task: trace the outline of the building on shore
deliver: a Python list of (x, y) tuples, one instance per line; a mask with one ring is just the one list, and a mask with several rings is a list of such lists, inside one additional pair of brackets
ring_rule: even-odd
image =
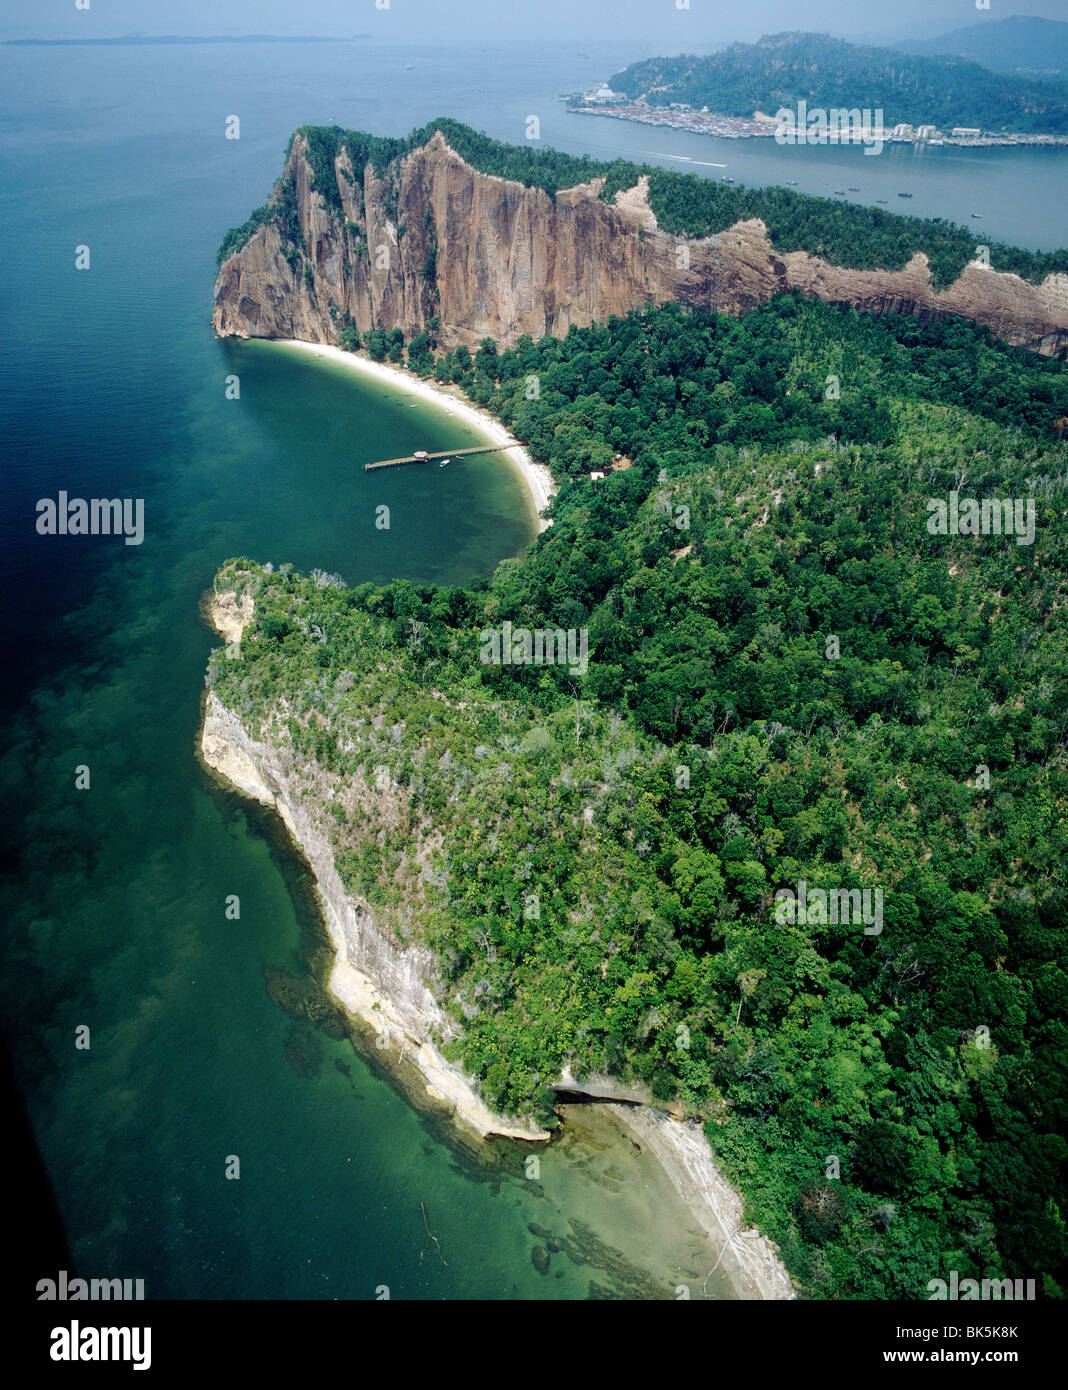
[(585, 104), (606, 105), (615, 103), (621, 100), (621, 94), (616, 93), (603, 82), (599, 87), (583, 95), (582, 100)]

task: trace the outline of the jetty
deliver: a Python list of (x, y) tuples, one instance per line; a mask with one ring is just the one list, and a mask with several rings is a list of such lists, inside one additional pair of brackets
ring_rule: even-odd
[(509, 448), (523, 447), (519, 441), (511, 441), (505, 444), (497, 444), (431, 452), (420, 450), (416, 451), (411, 455), (368, 463), (364, 464), (364, 471), (371, 471), (414, 464), (424, 464), (434, 461), (502, 451)]

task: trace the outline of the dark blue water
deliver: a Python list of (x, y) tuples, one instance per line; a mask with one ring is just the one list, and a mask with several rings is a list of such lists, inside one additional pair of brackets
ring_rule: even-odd
[[(368, 478), (361, 463), (409, 449), (414, 428), (430, 447), (455, 447), (470, 437), (453, 419), (275, 345), (215, 342), (209, 326), (215, 251), (222, 234), (268, 194), (294, 125), (327, 119), (395, 134), (443, 111), (506, 135), (514, 115), (594, 76), (605, 63), (521, 50), (463, 67), (445, 51), (218, 47), (0, 50), (0, 236), (4, 249), (0, 422), (7, 466), (0, 472), (0, 580), (6, 597), (2, 696), (9, 734), (0, 769), (6, 805), (0, 1000), (4, 1026), (76, 1264), (86, 1275), (145, 1277), (148, 1297), (376, 1297), (512, 1298), (587, 1297), (591, 1282), (616, 1293), (699, 1282), (717, 1256), (696, 1236), (661, 1172), (594, 1114), (543, 1155), (540, 1179), (527, 1180), (518, 1150), (502, 1149), (493, 1168), (461, 1156), (347, 1041), (315, 1029), (293, 999), (310, 989), (322, 942), (305, 874), (268, 816), (219, 791), (194, 760), (205, 662), (215, 639), (197, 612), (218, 565), (233, 554), (336, 571), (352, 582), (400, 577), (456, 583), (522, 551), (533, 535), (532, 507), (518, 477), (498, 458)], [(63, 489), (72, 496), (144, 499), (145, 541), (37, 535), (34, 503)], [(571, 1243), (543, 1275), (532, 1266), (533, 1224)], [(420, 1201), (426, 1202), (448, 1264), (423, 1255)], [(375, 504), (393, 507), (390, 533), (373, 527)], [(222, 138), (227, 115), (241, 115), (242, 140)], [(78, 245), (90, 247), (90, 270), (74, 269)], [(226, 400), (225, 379), (240, 376), (240, 400)], [(223, 911), (230, 894), (242, 900), (238, 922)], [(91, 1048), (75, 1049), (78, 1027), (90, 1028)], [(240, 1158), (240, 1180), (224, 1176), (230, 1155)]]

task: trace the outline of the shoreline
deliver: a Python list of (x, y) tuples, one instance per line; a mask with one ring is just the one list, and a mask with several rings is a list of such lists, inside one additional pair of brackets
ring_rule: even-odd
[(721, 1267), (741, 1301), (783, 1301), (797, 1299), (797, 1291), (778, 1255), (777, 1245), (757, 1227), (744, 1223), (744, 1198), (716, 1166), (708, 1140), (699, 1127), (674, 1119), (653, 1107), (612, 1103), (606, 1107), (622, 1128), (655, 1157), (688, 1210), (721, 1253), (713, 1270)]
[[(413, 1017), (410, 1000), (400, 1004), (376, 978), (357, 967), (349, 957), (353, 908), (337, 877), (329, 844), (317, 844), (301, 808), (290, 804), (285, 776), (272, 763), (270, 747), (253, 740), (239, 720), (210, 692), (205, 696), (198, 749), (203, 764), (227, 785), (275, 811), (311, 872), (325, 926), (335, 953), (326, 988), (364, 1038), (372, 1037), (380, 1060), (415, 1107), (448, 1118), (459, 1141), (475, 1136), (482, 1146), (493, 1137), (530, 1142), (548, 1142), (552, 1136), (529, 1121), (502, 1117), (491, 1112), (461, 1069), (449, 1063), (425, 1036), (425, 1019)], [(654, 1157), (691, 1216), (720, 1252), (712, 1271), (721, 1268), (740, 1300), (790, 1300), (798, 1294), (773, 1242), (756, 1228), (743, 1225), (744, 1198), (716, 1168), (708, 1141), (700, 1129), (644, 1105), (606, 1104), (624, 1135), (632, 1136)], [(239, 645), (244, 628), (253, 616), (253, 605), (247, 596), (238, 604), (233, 593), (212, 593), (204, 613), (227, 643)]]
[[(286, 774), (273, 758), (270, 746), (253, 739), (238, 717), (224, 707), (213, 692), (206, 693), (197, 747), (201, 763), (228, 787), (275, 811), (309, 868), (334, 957), (327, 984), (328, 991), (364, 1036), (372, 1037), (380, 1058), (417, 1108), (442, 1114), (483, 1141), (493, 1137), (542, 1143), (551, 1136), (530, 1120), (500, 1116), (487, 1107), (461, 1069), (449, 1062), (423, 1034), (436, 1019), (413, 998), (399, 1004), (372, 976), (352, 962), (350, 940), (374, 931), (373, 924), (360, 921), (334, 867), (332, 848), (316, 834), (301, 806), (290, 799)], [(234, 603), (234, 594), (213, 594), (205, 612), (218, 633), (230, 644), (239, 647), (243, 628), (254, 616), (251, 602)], [(406, 950), (391, 943), (377, 943), (390, 964), (418, 970)]]
[[(650, 126), (725, 139), (760, 139), (775, 138), (776, 123), (772, 120), (757, 123), (751, 118), (691, 110), (673, 112), (668, 108), (628, 109), (608, 107), (579, 106), (567, 108), (569, 114), (597, 116)], [(922, 140), (914, 136), (894, 136), (890, 127), (880, 132), (879, 139), (883, 145), (897, 144), (917, 147), (928, 145), (963, 148), (1063, 148), (1068, 145), (1068, 135), (1036, 132), (1007, 132), (1003, 134), (984, 134), (972, 137), (947, 134)], [(864, 144), (863, 136), (856, 139), (835, 137), (824, 142), (832, 147)], [(736, 128), (717, 128), (715, 122), (733, 122)]]
[[(385, 384), (392, 385), (434, 406), (448, 408), (448, 413), (463, 421), (491, 441), (505, 446), (511, 437), (506, 427), (489, 412), (469, 402), (456, 386), (445, 387), (394, 364), (380, 363), (330, 344), (313, 343), (295, 339), (266, 339), (321, 357)], [(504, 450), (504, 457), (518, 469), (532, 499), (539, 535), (552, 524), (540, 515), (557, 489), (548, 467), (535, 462), (524, 447), (511, 446)]]

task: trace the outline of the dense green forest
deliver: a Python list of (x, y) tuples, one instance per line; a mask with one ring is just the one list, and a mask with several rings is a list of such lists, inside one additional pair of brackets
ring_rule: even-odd
[[(634, 1078), (702, 1123), (715, 1155), (808, 1297), (925, 1299), (931, 1278), (1035, 1277), (1042, 1297), (1060, 1297), (1065, 1278), (1066, 864), (1068, 791), (1068, 452), (1055, 423), (1068, 412), (1068, 369), (1002, 346), (977, 325), (876, 318), (785, 295), (738, 321), (664, 306), (553, 339), (447, 354), (433, 369), (502, 417), (559, 479), (551, 526), (519, 561), (462, 587), (360, 585), (232, 560), (214, 582), (255, 596), (256, 617), (240, 648), (214, 653), (207, 680), (222, 701), (294, 759), (332, 837), (344, 883), (399, 935), (425, 939), (440, 960), (440, 994), (463, 1030), (446, 1050), (477, 1078), (491, 1105), (553, 1119), (550, 1083), (564, 1066)], [(931, 534), (929, 502), (956, 491), (965, 497), (1034, 499), (1034, 538)], [(587, 633), (589, 668), (484, 663), (486, 632), (512, 626)], [(878, 933), (813, 911), (792, 922), (777, 915), (776, 892), (806, 888), (883, 893)], [(368, 786), (389, 790), (390, 815), (368, 812)]]
[(886, 123), (932, 124), (946, 131), (955, 126), (980, 127), (984, 130), (1068, 134), (1068, 85), (1058, 79), (1049, 80), (998, 73), (960, 57), (910, 55), (891, 49), (862, 47), (823, 34), (787, 33), (763, 37), (757, 44), (737, 43), (714, 55), (649, 59), (633, 64), (612, 76), (608, 85), (632, 99), (644, 96), (650, 105), (666, 106), (675, 101), (729, 115), (750, 117), (757, 109), (773, 116), (780, 106), (795, 108), (802, 98), (810, 107), (883, 110)]
[[(546, 148), (505, 145), (450, 119), (438, 119), (398, 140), (377, 137), (336, 127), (301, 127), (297, 133), (306, 139), (315, 188), (339, 216), (343, 210), (334, 161), (347, 148), (355, 171), (370, 163), (383, 174), (393, 161), (423, 144), (438, 130), (472, 167), (555, 194), (558, 190), (605, 175), (601, 196), (610, 201), (620, 189), (631, 187), (643, 173), (649, 175), (649, 201), (662, 229), (687, 237), (702, 237), (723, 231), (741, 218), (762, 217), (778, 252), (803, 250), (837, 265), (861, 269), (902, 269), (917, 251), (928, 255), (936, 287), (949, 285), (976, 254), (975, 233), (941, 219), (919, 219), (829, 199), (813, 197), (780, 187), (751, 189), (619, 160), (607, 164)], [(273, 219), (287, 241), (299, 248), (291, 180), (279, 180), (271, 204), (257, 209), (245, 224), (228, 232), (218, 252), (218, 265), (246, 243), (260, 225)], [(989, 245), (992, 268), (1016, 273), (1036, 284), (1053, 272), (1068, 274), (1068, 250), (1038, 253), (996, 243)]]

